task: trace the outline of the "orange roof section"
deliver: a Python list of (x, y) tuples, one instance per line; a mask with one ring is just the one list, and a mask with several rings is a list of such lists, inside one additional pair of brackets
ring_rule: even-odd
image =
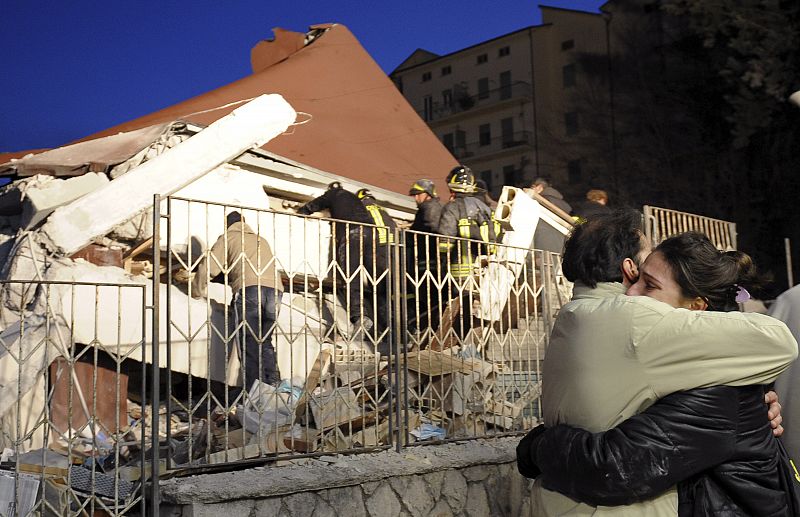
[(81, 139), (87, 140), (181, 119), (202, 125), (207, 125), (226, 115), (245, 101), (265, 93), (280, 93), (299, 113), (298, 122), (306, 120), (263, 146), (267, 151), (351, 179), (405, 194), (416, 179), (429, 178), (437, 182), (440, 190), (445, 190), (444, 177), (458, 163), (412, 108), (390, 80), (347, 28), (338, 24), (312, 26), (310, 34), (317, 38), (304, 46), (305, 34), (275, 29), (275, 39), (258, 43), (252, 50), (251, 61), (255, 71), (252, 75), (172, 106)]

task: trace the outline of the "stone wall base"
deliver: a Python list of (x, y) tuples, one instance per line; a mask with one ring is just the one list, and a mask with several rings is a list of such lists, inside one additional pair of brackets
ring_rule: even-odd
[(530, 482), (518, 474), (513, 451), (519, 438), (504, 438), (496, 440), (480, 440), (452, 444), (411, 448), (399, 453), (392, 451), (353, 456), (333, 456), (310, 460), (296, 460), (287, 465), (263, 467), (236, 472), (167, 480), (162, 486), (162, 514), (171, 517), (254, 516), (321, 517), (393, 517), (404, 516), (437, 517), (462, 516), (530, 516)]

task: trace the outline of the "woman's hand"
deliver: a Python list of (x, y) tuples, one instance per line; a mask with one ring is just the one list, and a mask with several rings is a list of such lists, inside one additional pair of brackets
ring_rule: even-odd
[(768, 415), (774, 436), (778, 437), (782, 435), (784, 431), (782, 424), (781, 405), (778, 400), (778, 394), (774, 391), (765, 392), (765, 403), (769, 406)]

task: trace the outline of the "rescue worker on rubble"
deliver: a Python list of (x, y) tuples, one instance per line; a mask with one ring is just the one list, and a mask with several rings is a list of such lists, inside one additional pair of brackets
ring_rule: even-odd
[(383, 273), (390, 269), (393, 258), (392, 251), (390, 247), (395, 241), (395, 232), (397, 228), (397, 224), (384, 208), (378, 204), (374, 196), (369, 189), (364, 188), (357, 190), (356, 195), (361, 201), (369, 213), (376, 228), (374, 233), (375, 247), (375, 292), (377, 296), (376, 306), (377, 326), (377, 335), (384, 345), (379, 350), (385, 354), (388, 350), (389, 338), (384, 333), (390, 324), (390, 302), (388, 295), (390, 282), (389, 275)]
[[(362, 331), (369, 336), (374, 326), (373, 315), (365, 301), (372, 296), (372, 289), (365, 290), (359, 268), (374, 278), (375, 274), (375, 260), (379, 255), (374, 252), (378, 239), (373, 237), (377, 232), (371, 225), (375, 224), (368, 210), (355, 194), (344, 189), (339, 182), (332, 182), (324, 194), (310, 201), (298, 209), (297, 213), (307, 215), (328, 209), (332, 219), (338, 220), (331, 225), (335, 248), (334, 253), (335, 259), (342, 273), (339, 277), (340, 294), (344, 297), (351, 326), (348, 332), (351, 337)], [(381, 291), (376, 290), (378, 319), (388, 318), (388, 295), (385, 291), (386, 282), (378, 285)], [(380, 321), (383, 329), (388, 324), (384, 321)], [(383, 263), (377, 267), (386, 267)]]
[(378, 250), (388, 254), (388, 245), (394, 242), (394, 233), (397, 227), (397, 224), (384, 208), (379, 205), (370, 190), (363, 188), (357, 191), (356, 195), (363, 204), (369, 213), (372, 219), (372, 223), (376, 226), (376, 233)]
[[(405, 239), (408, 281), (407, 283), (409, 331), (421, 330), (427, 326), (433, 327), (438, 325), (437, 310), (439, 297), (437, 283), (440, 278), (440, 267), (437, 236), (439, 223), (443, 209), (433, 181), (429, 179), (419, 179), (410, 187), (409, 195), (414, 197), (418, 207), (414, 220)], [(426, 276), (426, 271), (431, 274)]]
[(451, 200), (443, 209), (439, 224), (439, 233), (444, 237), (459, 237), (459, 240), (442, 238), (440, 242), (440, 252), (446, 256), (450, 278), (448, 285), (448, 299), (460, 298), (460, 320), (453, 322), (456, 333), (463, 339), (471, 328), (472, 318), (473, 285), (471, 281), (476, 260), (480, 256), (494, 252), (493, 243), (498, 242), (500, 230), (499, 226), (494, 220), (490, 209), (480, 198), (481, 193), (476, 184), (475, 176), (468, 167), (461, 165), (452, 169), (447, 179), (448, 188), (451, 192)]
[(211, 248), (206, 259), (201, 261), (192, 279), (192, 297), (206, 297), (208, 281), (223, 272), (227, 272), (227, 278), (233, 294), (233, 315), (239, 345), (239, 353), (243, 368), (243, 387), (248, 391), (256, 380), (278, 387), (281, 380), (271, 336), (277, 319), (281, 293), (281, 283), (277, 274), (273, 253), (268, 243), (249, 226), (238, 211), (228, 213), (226, 220), (226, 229)]

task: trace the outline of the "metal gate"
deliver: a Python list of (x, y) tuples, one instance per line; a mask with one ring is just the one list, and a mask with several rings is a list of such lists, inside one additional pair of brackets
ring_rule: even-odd
[[(554, 315), (569, 296), (569, 287), (560, 272), (559, 255), (530, 249), (452, 238), (454, 245), (483, 251), (470, 258), (468, 273), (455, 275), (450, 254), (439, 253), (443, 236), (399, 230), (241, 206), (170, 197), (156, 205), (157, 237), (164, 252), (154, 269), (163, 273), (156, 304), (161, 320), (164, 413), (171, 424), (167, 429), (166, 467), (188, 472), (218, 468), (226, 465), (268, 463), (277, 459), (346, 452), (364, 452), (447, 441), (523, 433), (540, 418), (540, 369)], [(246, 353), (255, 344), (261, 351), (268, 342), (274, 350), (261, 356)], [(263, 378), (242, 383), (255, 363)], [(249, 245), (263, 249), (246, 260), (240, 249)], [(419, 253), (421, 241), (429, 252), (424, 258)], [(261, 294), (247, 295), (242, 284)]]
[(119, 516), (145, 513), (144, 485), (148, 482), (149, 460), (146, 456), (153, 427), (147, 412), (150, 396), (146, 382), (148, 375), (146, 356), (146, 285), (42, 280), (40, 281), (0, 281), (0, 297), (3, 327), (0, 337), (0, 437), (3, 451), (0, 472), (0, 514), (5, 515), (104, 515)]

